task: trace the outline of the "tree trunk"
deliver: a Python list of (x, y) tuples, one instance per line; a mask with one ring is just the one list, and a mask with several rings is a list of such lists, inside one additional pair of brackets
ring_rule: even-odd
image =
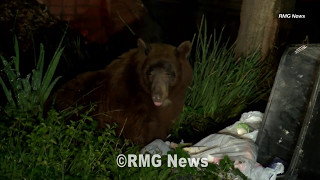
[(278, 13), (287, 13), (292, 12), (294, 6), (295, 0), (289, 0), (285, 2), (282, 0), (243, 0), (242, 5), (240, 16), (240, 26), (237, 39), (237, 43), (235, 49), (236, 55), (240, 56), (243, 54), (247, 54), (260, 48), (261, 54), (263, 59), (272, 51), (275, 46), (277, 39), (279, 24)]

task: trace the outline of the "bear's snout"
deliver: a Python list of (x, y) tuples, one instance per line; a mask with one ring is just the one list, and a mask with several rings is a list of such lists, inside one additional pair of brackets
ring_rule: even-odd
[(167, 77), (164, 77), (166, 76), (160, 74), (160, 75), (155, 76), (154, 80), (153, 80), (151, 92), (152, 100), (155, 106), (162, 106), (164, 101), (168, 98), (169, 90), (168, 85), (169, 87), (169, 83)]
[(159, 94), (154, 94), (153, 96), (152, 94), (152, 99), (154, 103), (155, 106), (161, 106), (162, 104), (161, 95)]

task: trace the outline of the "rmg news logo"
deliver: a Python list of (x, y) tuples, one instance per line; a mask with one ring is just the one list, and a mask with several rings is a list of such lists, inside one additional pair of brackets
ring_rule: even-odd
[(283, 19), (298, 18), (298, 19), (301, 18), (305, 18), (305, 15), (291, 14), (279, 14), (278, 17), (279, 19)]

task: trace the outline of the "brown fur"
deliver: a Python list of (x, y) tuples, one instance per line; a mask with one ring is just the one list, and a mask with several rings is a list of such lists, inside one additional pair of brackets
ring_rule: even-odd
[[(122, 55), (103, 70), (81, 74), (61, 87), (55, 94), (55, 107), (61, 110), (70, 107), (76, 103), (81, 104), (97, 103), (97, 108), (92, 117), (98, 120), (98, 127), (101, 128), (105, 127), (105, 123), (110, 123), (114, 122), (118, 123), (118, 134), (122, 129), (122, 135), (138, 143), (145, 144), (157, 138), (165, 139), (169, 131), (174, 120), (178, 117), (182, 110), (184, 103), (185, 92), (192, 78), (192, 69), (187, 59), (191, 47), (189, 41), (182, 43), (178, 48), (167, 44), (154, 44), (146, 45), (142, 40), (138, 40), (138, 47)], [(160, 73), (152, 72), (156, 77), (146, 75), (148, 70), (152, 65), (161, 61), (170, 64), (175, 74), (174, 80), (168, 78), (167, 74), (161, 71)], [(156, 106), (152, 100), (156, 91), (160, 91), (162, 106)]]

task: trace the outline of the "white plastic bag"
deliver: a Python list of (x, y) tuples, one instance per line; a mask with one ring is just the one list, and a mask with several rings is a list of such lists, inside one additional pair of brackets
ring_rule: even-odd
[(239, 121), (228, 127), (222, 130), (217, 134), (213, 134), (208, 136), (197, 143), (194, 146), (185, 148), (184, 149), (190, 153), (191, 157), (200, 158), (207, 158), (209, 162), (214, 163), (218, 163), (226, 154), (231, 160), (235, 161), (235, 167), (237, 168), (245, 175), (250, 179), (255, 180), (275, 180), (278, 173), (283, 173), (284, 168), (282, 164), (279, 165), (277, 169), (265, 168), (256, 162), (257, 156), (257, 147), (254, 143), (257, 137), (259, 127), (262, 121), (263, 114), (260, 112), (254, 111), (252, 112), (244, 113)]

